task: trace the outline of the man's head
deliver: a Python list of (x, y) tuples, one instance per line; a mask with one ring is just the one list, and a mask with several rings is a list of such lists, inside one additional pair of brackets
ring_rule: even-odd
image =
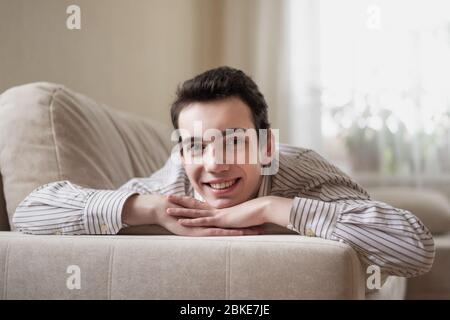
[[(183, 83), (177, 90), (177, 97), (171, 108), (171, 117), (175, 129), (180, 129), (183, 149), (182, 158), (184, 167), (190, 181), (197, 192), (211, 205), (218, 208), (229, 207), (246, 201), (256, 196), (261, 182), (261, 163), (259, 158), (256, 162), (250, 161), (249, 154), (252, 149), (251, 143), (261, 141), (260, 137), (251, 141), (248, 135), (245, 139), (242, 130), (252, 131), (258, 134), (260, 129), (269, 129), (269, 125), (267, 113), (267, 105), (263, 96), (252, 79), (239, 70), (227, 67), (219, 67), (205, 72)], [(235, 161), (230, 164), (222, 153), (228, 146), (237, 159), (244, 149), (247, 155), (244, 162)], [(217, 132), (230, 133), (231, 129), (238, 129), (238, 133), (224, 136), (220, 140), (204, 138), (213, 128)], [(201, 155), (201, 161), (192, 163), (191, 157)], [(201, 132), (194, 128), (197, 123), (201, 123)], [(266, 147), (269, 154), (271, 142)]]

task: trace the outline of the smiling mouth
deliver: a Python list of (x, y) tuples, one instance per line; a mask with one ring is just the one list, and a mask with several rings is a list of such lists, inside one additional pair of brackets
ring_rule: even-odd
[(235, 179), (219, 183), (204, 183), (207, 185), (211, 188), (215, 190), (222, 190), (224, 191), (229, 189), (233, 187), (240, 179), (241, 178), (237, 178)]

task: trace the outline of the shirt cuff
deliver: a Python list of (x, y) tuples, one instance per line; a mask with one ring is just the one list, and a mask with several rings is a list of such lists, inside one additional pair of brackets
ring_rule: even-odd
[(291, 209), (289, 223), (287, 228), (295, 231), (302, 235), (308, 236), (319, 237), (327, 239), (331, 239), (331, 235), (333, 232), (337, 222), (338, 215), (340, 211), (340, 205), (336, 203), (322, 201), (305, 198), (295, 197)]
[(96, 190), (88, 198), (85, 207), (83, 217), (84, 226), (87, 234), (116, 234), (125, 226), (122, 222), (122, 212), (125, 201), (131, 196), (138, 193), (137, 192), (109, 190)]

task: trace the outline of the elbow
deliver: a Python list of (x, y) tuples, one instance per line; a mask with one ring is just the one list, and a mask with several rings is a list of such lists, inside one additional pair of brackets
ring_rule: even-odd
[(414, 262), (412, 266), (410, 266), (409, 270), (407, 277), (414, 277), (423, 275), (429, 272), (433, 265), (435, 257), (435, 245), (433, 237), (431, 233), (428, 229), (418, 218), (408, 211), (404, 211), (406, 216), (410, 218), (415, 218), (410, 220), (411, 225), (409, 229), (411, 236), (410, 236), (404, 240), (410, 243), (414, 248), (412, 257)]
[(404, 242), (408, 242), (412, 245), (407, 251), (405, 247), (395, 247), (396, 253), (390, 254), (383, 257), (388, 262), (384, 264), (385, 270), (387, 274), (409, 278), (411, 278), (423, 275), (429, 272), (432, 268), (435, 257), (435, 248), (434, 241), (430, 233), (418, 235), (402, 239)]
[(24, 219), (25, 219), (23, 208), (19, 205), (13, 215), (11, 229), (13, 231), (18, 231), (24, 233), (31, 233), (27, 228), (27, 226)]
[(432, 236), (426, 240), (421, 240), (418, 245), (416, 251), (415, 255), (414, 260), (410, 260), (408, 264), (404, 264), (402, 263), (395, 268), (399, 272), (394, 272), (393, 275), (402, 276), (407, 278), (411, 278), (423, 275), (429, 272), (432, 268), (435, 256), (435, 248)]
[(35, 225), (35, 216), (38, 215), (39, 211), (36, 211), (37, 209), (36, 203), (31, 200), (29, 195), (18, 205), (13, 215), (11, 223), (11, 230), (29, 234), (34, 234), (33, 229), (33, 225)]
[(417, 271), (415, 275), (412, 276), (419, 276), (428, 273), (431, 269), (433, 265), (435, 257), (435, 247), (433, 239), (430, 234), (430, 238), (426, 240), (422, 240), (420, 243), (421, 243), (420, 247), (418, 251), (420, 255), (420, 266), (418, 265)]

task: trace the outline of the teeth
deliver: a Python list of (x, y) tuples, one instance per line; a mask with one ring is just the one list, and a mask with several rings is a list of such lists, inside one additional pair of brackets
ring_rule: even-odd
[(227, 188), (231, 186), (235, 183), (237, 179), (227, 182), (216, 184), (210, 184), (212, 188), (217, 189), (223, 189)]

